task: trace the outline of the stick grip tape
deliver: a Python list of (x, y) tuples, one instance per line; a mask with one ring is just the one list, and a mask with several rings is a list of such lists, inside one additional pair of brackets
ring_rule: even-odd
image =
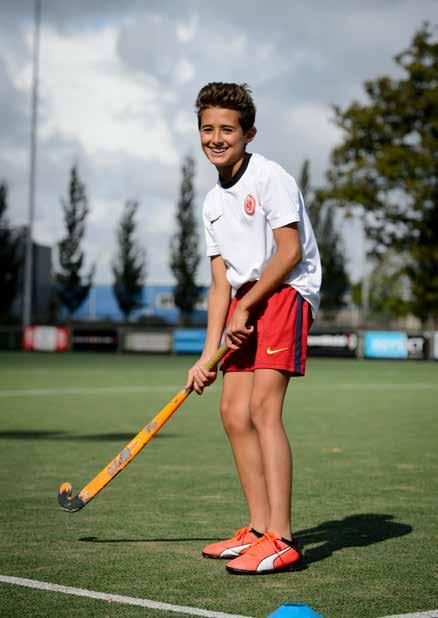
[(222, 345), (216, 353), (209, 361), (206, 366), (206, 369), (211, 372), (222, 359), (230, 349), (227, 345)]

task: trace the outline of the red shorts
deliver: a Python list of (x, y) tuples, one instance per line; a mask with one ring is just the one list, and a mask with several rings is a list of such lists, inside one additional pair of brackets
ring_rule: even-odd
[[(281, 285), (270, 297), (260, 303), (251, 315), (250, 320), (254, 330), (242, 347), (227, 354), (221, 366), (223, 372), (253, 371), (257, 369), (267, 368), (285, 371), (294, 376), (303, 376), (305, 372), (308, 332), (313, 320), (310, 306), (296, 290), (288, 285)], [(227, 322), (231, 316), (238, 302), (254, 283), (250, 283), (241, 287), (233, 300), (228, 314)]]

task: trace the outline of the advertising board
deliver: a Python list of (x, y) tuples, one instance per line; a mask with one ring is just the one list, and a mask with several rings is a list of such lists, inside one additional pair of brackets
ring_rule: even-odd
[(50, 326), (29, 326), (24, 329), (23, 342), (24, 349), (38, 351), (66, 351), (68, 348), (68, 329)]
[(425, 337), (421, 335), (416, 335), (414, 336), (408, 336), (407, 341), (407, 346), (408, 358), (411, 359), (423, 360), (427, 358), (427, 341)]
[(202, 351), (205, 339), (206, 331), (205, 329), (175, 329), (173, 335), (173, 352), (178, 353), (185, 353), (200, 354)]
[(406, 359), (408, 356), (408, 338), (406, 332), (394, 331), (368, 331), (364, 333), (364, 354), (365, 358), (379, 358)]
[(118, 334), (116, 329), (108, 329), (74, 328), (72, 336), (72, 349), (76, 351), (117, 351), (118, 345)]
[(137, 332), (132, 332), (126, 333), (124, 340), (124, 351), (133, 352), (144, 352), (167, 353), (171, 351), (172, 347), (172, 336), (168, 333), (152, 333), (135, 331)]
[(308, 356), (339, 357), (356, 357), (358, 346), (358, 336), (355, 332), (332, 333), (313, 333), (308, 336)]
[(431, 358), (435, 360), (438, 360), (438, 331), (434, 331), (432, 336), (431, 337), (431, 345), (432, 349)]

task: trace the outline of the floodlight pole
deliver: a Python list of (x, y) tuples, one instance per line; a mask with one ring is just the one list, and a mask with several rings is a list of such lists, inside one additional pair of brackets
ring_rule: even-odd
[(35, 8), (33, 50), (33, 65), (32, 88), (31, 111), (31, 132), (30, 155), (29, 192), (29, 214), (26, 238), (25, 255), (24, 287), (23, 300), (22, 324), (24, 328), (30, 324), (32, 319), (32, 298), (33, 276), (33, 227), (35, 207), (35, 191), (37, 143), (38, 101), (39, 61), (40, 35), (41, 11), (41, 0), (35, 0)]
[(369, 313), (370, 285), (370, 273), (368, 270), (367, 260), (368, 256), (368, 246), (366, 232), (366, 223), (365, 219), (366, 215), (365, 209), (363, 209), (362, 218), (361, 218), (363, 234), (363, 253), (364, 267), (361, 288), (361, 319), (362, 327), (366, 329)]

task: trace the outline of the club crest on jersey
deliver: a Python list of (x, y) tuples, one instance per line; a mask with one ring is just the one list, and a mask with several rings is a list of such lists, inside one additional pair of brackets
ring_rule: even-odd
[(255, 211), (256, 205), (256, 201), (255, 197), (251, 194), (248, 194), (244, 202), (244, 208), (245, 212), (249, 215), (253, 215)]

